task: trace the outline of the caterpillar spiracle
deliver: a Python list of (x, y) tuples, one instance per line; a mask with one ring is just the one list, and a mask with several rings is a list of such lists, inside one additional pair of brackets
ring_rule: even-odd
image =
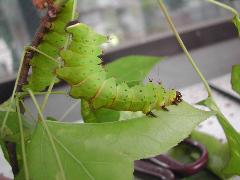
[(165, 109), (168, 105), (180, 103), (182, 101), (181, 97), (182, 97), (181, 93), (175, 90), (165, 90), (161, 84), (156, 84), (149, 82), (145, 85), (136, 85), (130, 88), (125, 82), (117, 84), (115, 78), (107, 78), (107, 73), (101, 65), (101, 60), (98, 56), (102, 53), (100, 46), (103, 43), (107, 41), (107, 37), (98, 34), (85, 24), (81, 23), (76, 23), (66, 28), (67, 32), (72, 34), (72, 41), (68, 49), (60, 52), (61, 57), (64, 61), (64, 67), (56, 69), (58, 77), (66, 81), (71, 86), (70, 95), (74, 98), (82, 98), (88, 101), (94, 110), (102, 107), (121, 111), (141, 111), (146, 114), (151, 113), (151, 110), (156, 109)]

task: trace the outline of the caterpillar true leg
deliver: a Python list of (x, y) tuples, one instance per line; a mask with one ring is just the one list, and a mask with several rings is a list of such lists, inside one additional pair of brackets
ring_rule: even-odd
[(151, 111), (148, 111), (150, 112), (146, 113), (147, 116), (156, 117), (154, 118), (158, 117)]
[(165, 111), (169, 111), (169, 109), (167, 109), (165, 105), (160, 107)]

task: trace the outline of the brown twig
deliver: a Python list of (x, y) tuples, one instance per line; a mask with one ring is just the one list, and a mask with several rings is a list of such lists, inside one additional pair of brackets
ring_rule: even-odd
[[(40, 26), (32, 41), (31, 46), (35, 47), (36, 48), (41, 42), (44, 36), (44, 35), (49, 29), (51, 25), (51, 21), (55, 18), (56, 18), (56, 14), (58, 10), (58, 9), (56, 6), (52, 5), (50, 6), (49, 6), (47, 14), (43, 17), (41, 18), (40, 22)], [(17, 92), (19, 92), (22, 90), (22, 86), (27, 82), (28, 74), (30, 67), (29, 62), (30, 64), (30, 61), (34, 55), (34, 51), (33, 50), (29, 50), (25, 55), (22, 68), (21, 71), (19, 81), (18, 80)]]
[[(55, 19), (57, 14), (57, 13), (62, 5), (65, 1), (62, 1), (62, 0), (55, 4), (49, 4), (48, 10), (46, 16), (42, 17), (40, 22), (40, 26), (32, 41), (31, 46), (35, 47), (36, 48), (41, 42), (45, 33), (49, 30), (51, 23), (51, 21)], [(34, 51), (30, 50), (25, 53), (25, 54), (22, 67), (20, 71), (20, 75), (17, 87), (16, 92), (20, 92), (22, 91), (22, 87), (25, 83), (26, 84), (30, 67), (30, 61), (33, 57), (34, 55)], [(19, 168), (18, 163), (16, 152), (16, 144), (12, 142), (5, 142), (6, 146), (9, 156), (10, 163), (14, 174), (15, 175), (19, 172)], [(21, 113), (25, 113), (22, 107)]]

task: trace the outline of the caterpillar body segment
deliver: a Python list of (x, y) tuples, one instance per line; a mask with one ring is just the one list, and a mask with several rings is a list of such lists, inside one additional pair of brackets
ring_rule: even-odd
[[(96, 33), (86, 25), (81, 23), (78, 23), (67, 27), (67, 31), (72, 34), (72, 42), (68, 50), (63, 50), (60, 54), (64, 62), (64, 67), (56, 69), (56, 73), (58, 77), (68, 82), (71, 86), (70, 95), (74, 98), (82, 98), (88, 101), (94, 109), (103, 108), (101, 107), (122, 111), (141, 111), (146, 114), (150, 113), (154, 109), (160, 109), (172, 104), (177, 104), (181, 102), (181, 96), (180, 92), (173, 90), (165, 90), (161, 84), (156, 84), (149, 82), (145, 85), (136, 85), (130, 88), (125, 82), (117, 84), (115, 78), (108, 78), (107, 73), (100, 64), (102, 59), (98, 58), (101, 51), (100, 45), (105, 42), (106, 42), (107, 38)], [(88, 46), (90, 49), (86, 50)]]
[[(65, 26), (71, 19), (73, 7), (73, 0), (68, 0), (66, 4), (54, 15), (51, 14), (49, 10), (46, 16), (42, 19), (39, 31), (36, 35), (37, 41), (34, 46), (40, 51), (55, 59), (60, 58), (59, 51), (63, 48), (65, 43), (67, 39), (67, 34), (65, 31)], [(32, 58), (29, 63), (32, 68), (32, 73), (28, 79), (28, 84), (23, 86), (23, 90), (29, 88), (33, 91), (42, 91), (48, 86), (52, 83), (53, 79), (55, 76), (55, 70), (59, 65), (58, 63), (53, 61), (49, 59), (43, 55), (35, 52)]]
[(97, 66), (102, 63), (102, 61), (99, 57), (95, 56), (82, 55), (78, 53), (74, 52), (70, 50), (64, 50), (66, 51), (61, 51), (60, 54), (64, 61), (64, 65), (65, 67), (69, 67), (86, 66), (90, 66), (88, 67), (95, 65)]

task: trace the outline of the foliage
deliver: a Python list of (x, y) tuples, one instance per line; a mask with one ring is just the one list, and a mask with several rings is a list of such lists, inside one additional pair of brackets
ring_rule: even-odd
[(226, 178), (222, 170), (223, 170), (229, 160), (229, 151), (228, 144), (226, 143), (222, 143), (217, 139), (212, 136), (209, 135), (198, 131), (193, 131), (191, 134), (191, 138), (199, 142), (205, 146), (207, 148), (209, 157), (208, 166), (209, 169), (217, 175), (222, 178)]
[[(18, 123), (18, 116), (17, 112), (10, 112), (8, 117), (7, 122), (4, 129), (4, 132), (0, 132), (3, 136), (5, 141), (18, 142), (20, 141), (20, 132), (19, 127), (17, 121)], [(23, 116), (22, 116), (24, 131), (25, 129), (25, 133), (26, 139), (31, 134), (31, 130), (33, 127), (33, 125), (27, 121), (25, 117)], [(0, 126), (1, 126), (6, 113), (6, 111), (0, 111)]]
[[(64, 169), (66, 179), (75, 179), (80, 176), (83, 179), (132, 179), (132, 170), (133, 160), (144, 158), (156, 155), (160, 153), (165, 152), (170, 148), (174, 146), (180, 141), (188, 136), (193, 128), (201, 121), (212, 115), (212, 113), (196, 109), (186, 103), (181, 103), (178, 107), (174, 106), (169, 107), (169, 112), (163, 111), (156, 112), (158, 118), (153, 118), (145, 117), (122, 121), (103, 123), (93, 123), (79, 124), (63, 123), (52, 121), (47, 121), (47, 123), (57, 147)], [(42, 179), (58, 177), (59, 171), (52, 148), (48, 139), (49, 139), (41, 123), (39, 123), (33, 135), (27, 151), (30, 174), (34, 179)], [(38, 170), (46, 164), (49, 166), (43, 174)], [(182, 123), (186, 126), (181, 127)]]
[(212, 110), (216, 112), (216, 116), (218, 120), (224, 131), (228, 141), (229, 151), (230, 155), (229, 160), (226, 165), (223, 171), (224, 174), (229, 175), (240, 175), (240, 168), (238, 165), (240, 161), (240, 156), (239, 152), (240, 146), (240, 135), (232, 126), (224, 116), (219, 110), (214, 101), (210, 98), (209, 98), (199, 103), (208, 107)]
[[(36, 127), (30, 124), (23, 114), (27, 109), (23, 102), (23, 97), (16, 89), (20, 72), (18, 75), (11, 100), (0, 106), (0, 114), (1, 136), (0, 143), (6, 155), (4, 140), (17, 143), (18, 158), (21, 170), (17, 178), (22, 179), (83, 179), (132, 179), (133, 165), (134, 160), (150, 157), (167, 151), (187, 137), (198, 124), (212, 115), (216, 115), (224, 130), (230, 146), (222, 145), (206, 135), (193, 132), (192, 137), (200, 141), (208, 147), (210, 157), (209, 168), (216, 174), (223, 177), (222, 168), (224, 173), (231, 175), (239, 174), (240, 170), (238, 165), (240, 161), (239, 153), (240, 145), (239, 133), (231, 126), (222, 114), (213, 100), (211, 95), (211, 91), (204, 77), (198, 69), (179, 36), (164, 6), (163, 1), (159, 0), (160, 5), (180, 44), (194, 68), (204, 82), (209, 94), (209, 98), (202, 102), (212, 110), (208, 112), (200, 110), (184, 102), (177, 106), (169, 105), (169, 111), (158, 110), (153, 113), (158, 117), (149, 117), (141, 113), (123, 112), (106, 109), (92, 110), (92, 106), (86, 101), (82, 101), (82, 113), (85, 123), (80, 124), (59, 122), (55, 117), (45, 120), (42, 112), (58, 76), (68, 81), (72, 89), (70, 94), (74, 97), (79, 97), (73, 89), (79, 88), (79, 80), (84, 73), (88, 73), (89, 77), (84, 76), (85, 80), (91, 80), (90, 84), (98, 78), (118, 77), (116, 83), (124, 82), (130, 88), (137, 85), (142, 87), (141, 82), (154, 64), (161, 58), (145, 56), (130, 56), (121, 58), (107, 66), (107, 75), (101, 65), (101, 60), (98, 56), (101, 52), (100, 45), (106, 41), (106, 37), (98, 34), (92, 30), (87, 25), (80, 23), (70, 22), (66, 28), (66, 24), (75, 17), (76, 0), (68, 0), (67, 4), (56, 7), (66, 0), (56, 0), (47, 13), (46, 20), (40, 27), (40, 31), (37, 35), (36, 47), (28, 47), (27, 49), (35, 52), (30, 64), (32, 68), (32, 74), (29, 79), (28, 84), (23, 87), (25, 95), (30, 95), (38, 112), (37, 117), (32, 117), (38, 121)], [(45, 89), (48, 85), (49, 88), (41, 107), (37, 103), (34, 95)], [(85, 96), (99, 92), (83, 83)], [(239, 28), (239, 18), (233, 9), (227, 8), (236, 14), (234, 22)], [(235, 74), (239, 70), (234, 70), (233, 86), (238, 88)], [(97, 73), (92, 76), (89, 72), (97, 69)], [(204, 173), (200, 177), (211, 177)], [(20, 116), (20, 103), (23, 110)], [(39, 170), (46, 166), (43, 173)], [(221, 152), (215, 149), (221, 147)], [(220, 3), (216, 4), (226, 8)], [(56, 14), (56, 18), (50, 17)], [(29, 56), (29, 50), (25, 56)], [(216, 165), (216, 161), (222, 163)], [(65, 28), (71, 35), (66, 33)], [(79, 27), (73, 29), (68, 27)], [(149, 95), (147, 90), (145, 95)], [(11, 158), (11, 154), (7, 157)]]
[(240, 94), (240, 65), (234, 65), (232, 68), (231, 78), (232, 88), (234, 90), (239, 94)]
[(160, 62), (160, 61), (164, 59), (162, 57), (144, 56), (136, 56), (130, 55), (132, 56), (127, 56), (117, 59), (110, 63), (106, 65), (106, 70), (108, 73), (108, 77), (117, 77), (117, 83), (126, 82), (136, 82), (141, 83), (146, 76), (155, 64)]
[(233, 21), (233, 22), (236, 27), (239, 34), (240, 36), (240, 20), (239, 16), (234, 16)]

